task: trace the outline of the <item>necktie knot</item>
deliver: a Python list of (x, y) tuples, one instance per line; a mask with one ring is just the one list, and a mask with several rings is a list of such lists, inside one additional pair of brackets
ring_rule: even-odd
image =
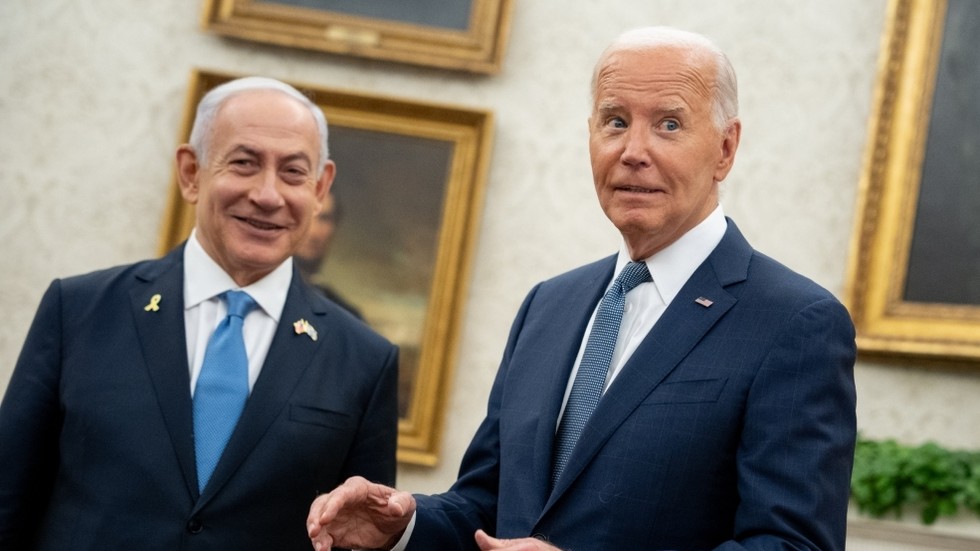
[(652, 281), (651, 275), (645, 262), (631, 262), (626, 265), (618, 277), (615, 284), (619, 284), (624, 295), (640, 284), (647, 282)]
[(223, 294), (224, 299), (227, 305), (228, 315), (244, 319), (244, 318), (256, 305), (255, 301), (247, 292), (238, 290), (239, 291), (228, 291)]

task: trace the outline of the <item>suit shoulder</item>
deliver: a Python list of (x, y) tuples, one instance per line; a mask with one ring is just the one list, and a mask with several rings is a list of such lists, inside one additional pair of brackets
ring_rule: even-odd
[(754, 291), (763, 294), (769, 301), (802, 304), (817, 302), (825, 300), (840, 303), (839, 299), (828, 290), (808, 277), (797, 272), (771, 257), (754, 250), (748, 269), (748, 284)]
[(65, 292), (83, 292), (87, 290), (108, 289), (122, 282), (130, 282), (134, 277), (141, 278), (148, 278), (173, 265), (172, 258), (166, 257), (162, 259), (149, 259), (127, 264), (105, 268), (85, 273), (57, 279)]

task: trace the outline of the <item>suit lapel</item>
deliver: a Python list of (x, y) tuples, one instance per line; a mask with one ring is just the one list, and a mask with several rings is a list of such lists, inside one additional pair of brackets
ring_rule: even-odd
[(194, 457), (193, 429), (189, 371), (184, 323), (182, 247), (178, 247), (161, 261), (148, 264), (146, 269), (137, 272), (136, 281), (130, 292), (131, 306), (142, 352), (173, 447), (189, 493), (195, 496), (197, 492), (196, 469)]
[[(309, 299), (309, 289), (300, 281), (300, 277), (295, 270), (281, 317), (265, 361), (237, 425), (197, 506), (198, 509), (227, 482), (287, 405), (288, 401), (305, 370), (309, 367), (319, 346), (331, 337), (325, 322), (326, 310), (312, 305), (316, 302)], [(292, 323), (302, 319), (308, 321), (317, 331), (317, 341), (308, 334), (297, 334)]]
[[(598, 453), (615, 431), (702, 339), (710, 329), (738, 301), (724, 287), (745, 280), (752, 251), (731, 220), (728, 220), (728, 229), (722, 241), (690, 278), (655, 325), (644, 339), (605, 394), (584, 430), (567, 466), (543, 510), (542, 515), (547, 512)], [(701, 302), (705, 297), (712, 302), (707, 308)]]

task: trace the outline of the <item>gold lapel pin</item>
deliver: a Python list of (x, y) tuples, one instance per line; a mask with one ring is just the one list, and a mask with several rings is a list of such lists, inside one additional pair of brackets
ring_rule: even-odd
[(162, 297), (160, 294), (154, 294), (151, 298), (149, 303), (144, 307), (144, 310), (149, 312), (150, 311), (154, 312), (159, 311), (160, 307), (158, 306), (161, 301)]
[(694, 301), (698, 304), (704, 307), (709, 307), (714, 303), (711, 300), (704, 297), (699, 297)]
[(294, 330), (296, 334), (307, 334), (313, 341), (317, 341), (318, 335), (316, 329), (307, 321), (304, 319), (300, 319), (293, 323)]

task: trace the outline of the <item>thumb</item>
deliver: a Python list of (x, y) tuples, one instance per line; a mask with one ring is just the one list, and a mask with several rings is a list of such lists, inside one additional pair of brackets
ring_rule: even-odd
[(487, 534), (484, 530), (478, 529), (475, 533), (474, 537), (481, 551), (487, 551), (499, 548), (504, 542)]

